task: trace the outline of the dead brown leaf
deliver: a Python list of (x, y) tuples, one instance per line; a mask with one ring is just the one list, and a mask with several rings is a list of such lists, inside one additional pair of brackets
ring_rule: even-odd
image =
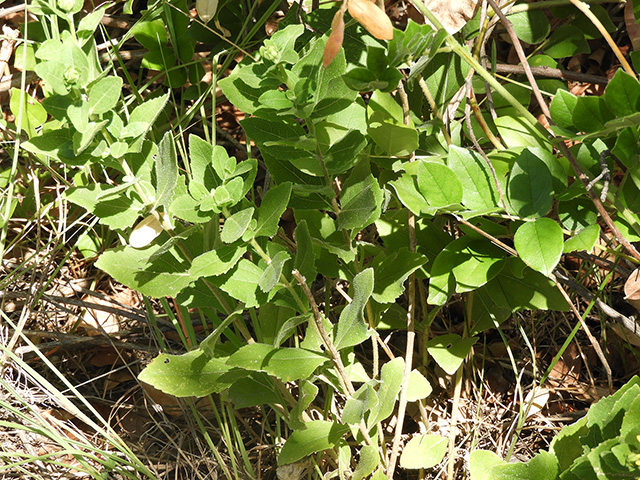
[(444, 2), (441, 0), (425, 0), (425, 5), (441, 23), (448, 33), (452, 34), (457, 32), (464, 27), (467, 22), (473, 18), (480, 3), (478, 0), (459, 0)]
[(369, 0), (348, 0), (348, 8), (349, 14), (365, 28), (371, 35), (380, 40), (391, 40), (393, 37), (393, 27), (389, 18), (385, 12)]

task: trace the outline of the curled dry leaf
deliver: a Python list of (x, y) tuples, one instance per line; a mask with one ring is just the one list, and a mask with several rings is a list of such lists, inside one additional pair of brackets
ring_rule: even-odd
[(162, 232), (163, 228), (161, 224), (153, 214), (151, 214), (137, 224), (131, 233), (129, 240), (130, 246), (136, 248), (142, 248), (148, 245)]
[(325, 47), (323, 55), (323, 65), (325, 68), (329, 66), (337, 55), (343, 43), (345, 26), (344, 19), (344, 10), (341, 9), (336, 12), (332, 21), (332, 30)]
[(530, 405), (529, 409), (527, 413), (527, 419), (532, 417), (538, 414), (546, 404), (548, 401), (550, 396), (549, 391), (545, 388), (537, 386), (529, 392), (526, 396), (525, 401), (525, 406)]
[(199, 16), (203, 23), (207, 23), (215, 16), (217, 9), (219, 0), (196, 0), (196, 10)]
[(348, 0), (348, 8), (349, 14), (363, 26), (371, 35), (380, 40), (391, 40), (393, 37), (393, 27), (389, 18), (386, 13), (369, 0)]
[(635, 308), (640, 311), (640, 270), (636, 268), (630, 275), (626, 281), (624, 286), (625, 300)]
[(426, 6), (440, 22), (447, 32), (451, 34), (458, 32), (467, 22), (473, 18), (480, 3), (478, 0), (455, 0), (447, 2), (440, 0), (423, 0)]

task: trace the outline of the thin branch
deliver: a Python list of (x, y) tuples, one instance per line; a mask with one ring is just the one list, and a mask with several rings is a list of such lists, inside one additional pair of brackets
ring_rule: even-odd
[[(393, 479), (399, 452), (403, 426), (406, 413), (407, 397), (410, 376), (412, 368), (415, 339), (415, 327), (416, 283), (415, 274), (411, 274), (408, 279), (407, 290), (408, 297), (407, 314), (407, 340), (405, 354), (404, 370), (402, 379), (396, 424), (387, 472), (387, 477)], [(416, 252), (417, 243), (415, 227), (415, 217), (411, 211), (408, 212), (409, 252)], [(405, 125), (409, 125), (409, 107), (408, 98), (401, 80), (398, 87), (398, 91), (403, 108)], [(415, 161), (415, 153), (411, 153), (410, 162)]]
[[(609, 80), (605, 77), (578, 72), (574, 72), (566, 70), (558, 69), (545, 66), (540, 66), (538, 67), (530, 67), (532, 74), (537, 77), (541, 77), (572, 81), (583, 83), (590, 83), (602, 85), (607, 85)], [(525, 74), (525, 67), (521, 65), (500, 64), (496, 64), (495, 69), (498, 74), (513, 74), (520, 75)]]

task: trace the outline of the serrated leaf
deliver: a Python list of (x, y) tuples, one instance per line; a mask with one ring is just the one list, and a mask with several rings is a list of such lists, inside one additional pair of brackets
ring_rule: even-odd
[(241, 370), (230, 367), (225, 363), (226, 358), (216, 358), (206, 355), (203, 351), (198, 349), (182, 355), (176, 355), (160, 354), (138, 375), (139, 380), (145, 382), (166, 393), (179, 397), (195, 396), (199, 397), (214, 393), (218, 393), (229, 387), (235, 381), (247, 374)]
[(235, 213), (227, 218), (224, 223), (220, 236), (221, 240), (226, 243), (232, 243), (239, 239), (245, 232), (249, 226), (250, 223), (253, 216), (254, 208), (250, 207)]
[(229, 357), (226, 364), (253, 371), (265, 372), (286, 382), (308, 378), (319, 366), (326, 362), (328, 358), (311, 351), (300, 348), (275, 347), (271, 345), (259, 343), (253, 343), (242, 347)]
[(372, 296), (375, 301), (379, 303), (390, 303), (395, 301), (404, 291), (404, 283), (410, 275), (427, 262), (427, 257), (417, 253), (412, 253), (406, 248), (402, 248), (387, 257), (376, 268), (376, 278), (375, 287)]
[(292, 187), (291, 183), (286, 182), (271, 189), (265, 195), (257, 212), (257, 225), (254, 237), (265, 236), (273, 237), (277, 233), (279, 221), (287, 206), (291, 195)]
[(458, 335), (454, 334), (446, 334), (434, 338), (427, 343), (427, 349), (429, 353), (443, 370), (452, 376), (458, 369), (477, 341), (477, 337), (466, 338), (462, 338)]
[(554, 220), (547, 218), (539, 218), (532, 222), (525, 223), (519, 227), (514, 236), (514, 243), (515, 247), (523, 261), (532, 268), (548, 276), (552, 273), (559, 261), (563, 251), (564, 239), (561, 227)]
[(372, 268), (364, 270), (354, 277), (352, 284), (353, 288), (353, 298), (350, 304), (343, 309), (338, 322), (334, 339), (334, 344), (337, 350), (359, 344), (368, 338), (367, 332), (368, 328), (364, 318), (364, 310), (374, 288), (374, 272)]
[(405, 446), (400, 457), (400, 467), (407, 469), (413, 469), (432, 468), (442, 461), (447, 451), (448, 443), (448, 438), (437, 435), (415, 435)]
[(294, 431), (287, 440), (283, 446), (278, 459), (278, 466), (295, 462), (313, 453), (332, 448), (338, 444), (344, 434), (349, 431), (349, 427), (338, 423), (321, 420), (316, 420), (305, 423), (304, 429)]

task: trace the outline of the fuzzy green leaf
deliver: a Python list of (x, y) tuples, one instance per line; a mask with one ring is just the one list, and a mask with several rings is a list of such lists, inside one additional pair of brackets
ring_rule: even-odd
[(354, 277), (352, 284), (353, 288), (353, 295), (352, 302), (343, 309), (338, 322), (334, 339), (335, 348), (339, 350), (344, 348), (359, 344), (366, 340), (368, 328), (364, 318), (364, 310), (374, 288), (374, 272), (372, 268), (364, 270)]
[(287, 440), (283, 446), (278, 459), (278, 465), (283, 465), (295, 462), (313, 453), (332, 448), (338, 444), (344, 434), (349, 431), (349, 427), (338, 423), (321, 420), (314, 420), (306, 423), (304, 429), (294, 431)]
[(400, 467), (407, 469), (415, 469), (432, 468), (442, 461), (447, 451), (448, 443), (448, 438), (437, 435), (415, 435), (405, 446), (400, 457)]
[(239, 239), (245, 232), (249, 226), (250, 223), (253, 216), (254, 208), (250, 207), (235, 213), (227, 218), (224, 223), (220, 236), (221, 240), (226, 243), (232, 243)]
[(257, 212), (257, 225), (255, 233), (255, 237), (264, 236), (272, 237), (277, 233), (279, 221), (287, 206), (291, 195), (292, 187), (291, 183), (286, 182), (271, 189), (265, 195)]

